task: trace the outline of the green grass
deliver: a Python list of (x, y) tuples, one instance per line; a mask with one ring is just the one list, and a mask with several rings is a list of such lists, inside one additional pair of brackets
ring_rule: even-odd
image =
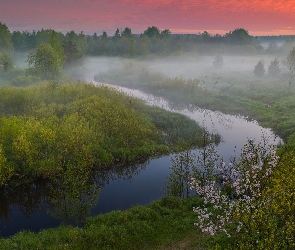
[(197, 218), (196, 214), (192, 211), (192, 207), (198, 205), (202, 204), (202, 200), (197, 198), (189, 198), (184, 200), (180, 200), (176, 198), (165, 197), (145, 207), (139, 206), (134, 207), (126, 211), (115, 211), (94, 217), (88, 219), (84, 227), (79, 228), (68, 226), (64, 226), (54, 229), (47, 229), (38, 233), (26, 232), (21, 232), (16, 235), (6, 239), (0, 239), (0, 249), (84, 249), (103, 249), (107, 250), (114, 249), (168, 249), (181, 243), (187, 246), (198, 247), (197, 249), (203, 249), (201, 244), (206, 244), (205, 240), (209, 235), (202, 234), (198, 228), (193, 225)]

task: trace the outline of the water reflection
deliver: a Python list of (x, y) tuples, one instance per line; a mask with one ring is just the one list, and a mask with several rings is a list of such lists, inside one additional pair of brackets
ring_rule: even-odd
[(134, 177), (140, 174), (141, 171), (146, 168), (148, 161), (141, 163), (133, 164), (129, 166), (115, 166), (93, 171), (87, 170), (74, 166), (67, 168), (61, 176), (50, 180), (39, 180), (32, 183), (19, 185), (14, 187), (6, 186), (0, 189), (0, 236), (5, 237), (16, 233), (21, 230), (30, 230), (36, 232), (43, 228), (51, 226), (57, 226), (61, 224), (68, 224), (76, 226), (82, 226), (85, 222), (86, 218), (91, 215), (91, 211), (97, 204), (100, 192), (104, 187), (117, 180), (126, 180), (131, 182)]
[(48, 205), (48, 201), (47, 197), (49, 192), (48, 187), (43, 181), (36, 181), (36, 182), (13, 187), (6, 186), (0, 190), (0, 201), (1, 199), (0, 208), (0, 218), (9, 219), (13, 208), (13, 206), (18, 206), (19, 209), (24, 216), (28, 217), (37, 211), (46, 208)]
[(85, 223), (86, 217), (90, 215), (91, 208), (97, 203), (98, 195), (101, 187), (96, 184), (91, 177), (91, 171), (85, 168), (77, 166), (68, 166), (68, 168), (63, 171), (62, 175), (55, 179), (50, 182), (50, 193), (51, 209), (49, 210), (53, 217), (58, 219), (64, 224), (73, 224), (78, 226), (82, 226)]
[(32, 183), (24, 184), (17, 186), (12, 187), (6, 186), (0, 189), (0, 235), (7, 235), (6, 232), (12, 230), (9, 229), (15, 225), (10, 225), (15, 223), (14, 215), (16, 211), (20, 213), (26, 219), (31, 217), (32, 215), (41, 211), (46, 211), (50, 204), (48, 197), (49, 197), (50, 191), (47, 182), (41, 181), (39, 180)]
[(171, 174), (167, 176), (166, 187), (166, 195), (171, 196), (177, 197), (182, 199), (188, 197), (192, 192), (190, 188), (191, 177), (200, 181), (201, 185), (204, 185), (206, 181), (213, 180), (214, 176), (214, 169), (216, 165), (220, 160), (220, 156), (217, 151), (217, 147), (220, 142), (219, 137), (216, 138), (216, 135), (212, 134), (205, 130), (203, 134), (202, 143), (202, 147), (198, 149), (192, 150), (187, 150), (171, 156), (171, 166), (170, 168), (172, 172)]

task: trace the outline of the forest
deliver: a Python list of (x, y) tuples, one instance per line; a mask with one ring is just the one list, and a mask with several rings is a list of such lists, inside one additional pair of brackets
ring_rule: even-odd
[[(70, 208), (74, 214), (73, 203), (78, 199), (82, 210), (91, 195), (88, 186), (94, 172), (100, 169), (124, 168), (129, 165), (166, 155), (172, 154), (171, 169), (172, 173), (168, 178), (166, 196), (143, 206), (135, 206), (125, 211), (114, 211), (102, 215), (88, 216), (81, 225), (63, 224), (59, 227), (46, 229), (37, 232), (23, 231), (8, 238), (0, 238), (0, 249), (148, 249), (255, 249), (294, 249), (295, 245), (295, 173), (295, 122), (294, 118), (295, 98), (295, 37), (255, 37), (250, 35), (246, 29), (238, 28), (223, 35), (204, 33), (192, 35), (174, 35), (167, 29), (161, 30), (154, 26), (148, 28), (140, 34), (133, 34), (131, 28), (119, 29), (110, 37), (107, 33), (88, 35), (71, 31), (64, 34), (53, 30), (25, 31), (10, 32), (7, 26), (0, 22), (0, 188), (3, 193), (10, 189), (32, 184), (39, 180), (49, 181), (51, 186), (60, 185), (60, 195), (52, 197), (53, 203)], [(211, 131), (182, 114), (169, 112), (158, 107), (149, 106), (138, 98), (124, 94), (111, 86), (133, 89), (167, 100), (172, 106), (189, 109), (198, 108), (244, 117), (248, 122), (255, 120), (260, 126), (269, 128), (284, 141), (278, 145), (257, 144), (251, 137), (244, 143), (238, 160), (227, 162), (215, 153), (215, 148), (222, 143), (222, 136)], [(63, 196), (63, 189), (68, 189), (71, 202)], [(192, 151), (199, 148), (202, 157), (196, 157)], [(201, 168), (196, 167), (196, 161), (202, 163)], [(82, 191), (77, 191), (78, 185)]]

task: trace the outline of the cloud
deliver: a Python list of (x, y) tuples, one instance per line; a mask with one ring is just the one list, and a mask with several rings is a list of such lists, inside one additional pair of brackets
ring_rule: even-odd
[[(113, 33), (116, 28), (125, 27), (131, 27), (134, 33), (141, 33), (149, 26), (156, 26), (161, 29), (168, 28), (172, 30), (231, 30), (238, 27), (242, 27), (257, 32), (257, 31), (286, 30), (286, 27), (295, 22), (295, 0), (267, 0), (263, 1), (257, 0), (252, 1), (246, 0), (155, 0), (53, 0), (45, 0), (1, 0), (0, 21), (5, 22), (10, 29), (10, 24), (17, 23), (23, 23), (23, 27), (28, 27), (29, 22), (32, 26), (32, 29), (43, 25), (43, 28), (62, 28), (59, 26), (64, 25), (63, 29), (93, 30), (93, 32), (102, 32), (103, 30)], [(77, 20), (69, 24), (68, 20)]]

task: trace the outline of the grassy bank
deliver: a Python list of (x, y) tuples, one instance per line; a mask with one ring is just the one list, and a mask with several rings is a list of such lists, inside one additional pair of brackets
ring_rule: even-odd
[(203, 131), (194, 121), (178, 114), (173, 114), (160, 109), (146, 106), (143, 102), (138, 99), (130, 97), (107, 87), (99, 87), (81, 82), (77, 83), (61, 84), (53, 82), (48, 82), (38, 85), (20, 88), (12, 87), (2, 87), (0, 93), (0, 159), (2, 166), (0, 173), (0, 186), (11, 181), (16, 182), (20, 179), (50, 178), (65, 172), (70, 168), (85, 169), (90, 170), (96, 168), (110, 166), (115, 163), (121, 165), (173, 152), (200, 145)]
[(255, 77), (253, 72), (249, 71), (219, 70), (208, 69), (200, 73), (206, 76), (200, 79), (187, 79), (183, 77), (169, 77), (162, 73), (152, 71), (140, 64), (130, 63), (126, 63), (115, 69), (96, 75), (95, 79), (100, 82), (113, 83), (123, 86), (141, 90), (180, 104), (191, 104), (199, 107), (235, 115), (242, 115), (258, 121), (261, 126), (272, 128), (274, 132), (288, 142), (291, 148), (295, 148), (294, 94), (294, 85), (289, 90), (285, 74), (275, 77), (266, 76), (259, 78)]
[[(176, 198), (168, 198), (166, 197), (145, 207), (138, 206), (126, 211), (115, 211), (88, 219), (84, 227), (79, 228), (68, 226), (64, 226), (54, 229), (48, 229), (36, 234), (29, 232), (22, 232), (8, 239), (0, 239), (0, 249), (85, 249), (175, 249), (179, 242), (185, 242), (186, 246), (193, 247), (184, 249), (203, 249), (207, 243), (202, 238), (206, 239), (209, 235), (201, 234), (200, 230), (193, 225), (196, 220), (196, 214), (192, 212), (192, 207), (201, 204), (202, 200), (195, 198), (180, 200)], [(190, 239), (186, 238), (191, 235)]]

